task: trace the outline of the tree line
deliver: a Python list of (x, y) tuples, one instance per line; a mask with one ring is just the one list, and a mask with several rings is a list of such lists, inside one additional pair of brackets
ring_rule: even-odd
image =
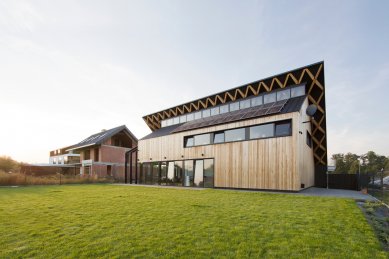
[(383, 169), (384, 170), (389, 170), (389, 157), (377, 154), (373, 151), (370, 151), (362, 155), (358, 155), (350, 152), (345, 154), (341, 153), (335, 154), (332, 155), (332, 160), (334, 161), (336, 168), (334, 172), (337, 173), (345, 173), (354, 174), (359, 172), (364, 173), (375, 173), (379, 172)]
[(23, 164), (14, 160), (10, 157), (6, 156), (0, 156), (0, 171), (9, 172), (17, 172), (20, 170), (20, 166)]

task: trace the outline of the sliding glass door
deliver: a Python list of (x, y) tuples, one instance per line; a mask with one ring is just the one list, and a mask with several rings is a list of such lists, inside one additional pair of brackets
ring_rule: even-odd
[(142, 163), (140, 167), (139, 180), (139, 184), (160, 185), (180, 186), (191, 187), (197, 187), (214, 188), (214, 159), (197, 159), (195, 160), (183, 160), (164, 162), (156, 162)]
[(194, 175), (194, 170), (193, 165), (194, 161), (192, 160), (185, 160), (184, 163), (184, 186), (187, 187), (193, 187)]
[(196, 187), (204, 187), (203, 184), (203, 179), (204, 165), (204, 161), (202, 160), (195, 160), (195, 168), (194, 185)]
[(204, 159), (204, 187), (207, 188), (213, 188), (214, 186), (214, 160), (212, 159)]

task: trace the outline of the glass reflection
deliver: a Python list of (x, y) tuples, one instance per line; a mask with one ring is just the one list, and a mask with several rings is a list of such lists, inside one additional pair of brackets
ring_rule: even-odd
[(193, 186), (194, 178), (194, 170), (193, 165), (194, 161), (192, 160), (187, 160), (185, 161), (184, 162), (184, 176), (183, 183), (184, 181), (184, 186), (188, 187)]
[(167, 179), (167, 172), (168, 168), (167, 166), (167, 162), (161, 162), (160, 171), (160, 175), (159, 184), (162, 185), (166, 185)]
[(204, 164), (203, 160), (196, 160), (195, 163), (195, 167), (194, 182), (194, 186), (199, 187), (203, 187), (203, 178)]
[(214, 166), (213, 159), (204, 159), (204, 187), (207, 188), (213, 188), (214, 186)]

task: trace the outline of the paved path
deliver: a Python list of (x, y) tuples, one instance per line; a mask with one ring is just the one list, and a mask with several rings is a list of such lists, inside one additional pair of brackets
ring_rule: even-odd
[[(372, 201), (378, 200), (372, 196), (368, 194), (364, 194), (359, 191), (348, 190), (336, 189), (331, 189), (312, 187), (299, 192), (281, 192), (273, 191), (251, 190), (227, 189), (215, 189), (222, 191), (234, 191), (253, 192), (257, 192), (276, 193), (280, 194), (301, 195), (309, 196), (328, 197), (349, 198), (357, 200)], [(141, 187), (160, 188), (171, 188), (175, 189), (194, 190), (208, 190), (204, 188), (187, 187), (169, 186), (152, 185), (132, 184), (116, 184), (114, 185), (137, 186)]]
[(329, 197), (350, 198), (357, 200), (374, 201), (376, 201), (376, 198), (368, 194), (363, 194), (362, 192), (358, 191), (349, 190), (335, 189), (330, 189), (322, 188), (313, 187), (306, 189), (296, 194), (303, 195), (312, 196)]

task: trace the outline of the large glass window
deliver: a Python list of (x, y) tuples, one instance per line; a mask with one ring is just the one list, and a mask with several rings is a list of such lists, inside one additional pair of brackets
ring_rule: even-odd
[(265, 138), (274, 136), (274, 124), (272, 123), (268, 124), (267, 124), (250, 127), (250, 139)]
[(174, 162), (168, 162), (167, 177), (167, 185), (174, 185), (174, 170), (175, 172), (174, 166)]
[(234, 111), (239, 110), (239, 102), (233, 102), (235, 103), (231, 103), (230, 106), (230, 112)]
[(220, 106), (220, 114), (226, 113), (229, 112), (229, 105), (228, 104)]
[(211, 116), (214, 116), (219, 114), (220, 112), (219, 107), (213, 107), (215, 108), (211, 108)]
[(194, 113), (191, 113), (187, 114), (187, 121), (191, 121), (194, 120)]
[(211, 113), (210, 109), (207, 109), (202, 111), (202, 116), (203, 118), (208, 117), (212, 114)]
[(240, 109), (250, 108), (251, 104), (250, 103), (250, 99), (246, 100), (244, 100), (240, 101)]
[(183, 115), (179, 117), (180, 119), (180, 123), (185, 123), (187, 120), (187, 116), (185, 115)]
[(195, 120), (202, 118), (202, 112), (200, 111), (194, 113)]
[(290, 89), (286, 89), (284, 90), (278, 91), (277, 94), (277, 101), (286, 100), (284, 99), (289, 99), (290, 97)]
[(149, 163), (144, 163), (142, 167), (143, 171), (142, 169), (143, 174), (140, 180), (141, 180), (141, 183), (148, 184), (152, 184), (152, 177), (151, 164)]
[(184, 186), (189, 187), (189, 186), (193, 186), (194, 182), (194, 161), (192, 160), (187, 160), (185, 161), (184, 162)]
[(178, 186), (182, 186), (183, 167), (183, 161), (175, 161), (174, 166), (174, 176), (173, 185)]
[(291, 135), (291, 125), (290, 121), (285, 121), (283, 122), (277, 122), (275, 126), (275, 135), (278, 136), (284, 136)]
[(225, 140), (224, 132), (216, 132), (218, 133), (214, 133), (214, 139), (213, 143), (223, 143)]
[(166, 185), (167, 179), (167, 175), (168, 169), (167, 162), (161, 162), (160, 173), (160, 179), (159, 181), (160, 185)]
[(207, 188), (213, 188), (214, 186), (214, 164), (213, 159), (204, 159), (204, 187)]
[(194, 136), (194, 145), (196, 146), (201, 145), (205, 145), (210, 144), (210, 134), (200, 134), (202, 135), (198, 135)]
[(192, 137), (187, 137), (183, 140), (185, 140), (185, 145), (183, 146), (188, 147), (192, 147), (194, 144), (194, 138)]
[(305, 95), (305, 85), (300, 85), (302, 86), (293, 87), (291, 90), (291, 95), (292, 99), (294, 97), (302, 96)]
[(235, 141), (240, 141), (245, 140), (245, 128), (240, 128), (238, 129), (234, 129), (225, 131), (225, 140), (226, 142)]
[(262, 105), (263, 103), (263, 96), (258, 96), (251, 99), (251, 105), (252, 107)]
[(173, 119), (171, 118), (169, 119), (167, 119), (166, 122), (166, 126), (170, 126), (173, 125)]
[(291, 129), (292, 122), (290, 119), (281, 121), (270, 123), (245, 127), (243, 128), (232, 129), (210, 133), (184, 137), (184, 146), (187, 147), (221, 143), (237, 141), (243, 141), (251, 139), (267, 138), (274, 137), (290, 136), (292, 133), (292, 127)]
[(159, 163), (157, 162), (153, 162), (152, 164), (151, 162), (152, 170), (152, 183), (150, 184), (157, 185), (159, 184), (160, 175), (159, 174)]
[(264, 104), (271, 103), (271, 102), (275, 102), (276, 100), (276, 93), (267, 93), (269, 94), (265, 94), (264, 97)]
[(194, 186), (199, 187), (203, 187), (203, 178), (204, 164), (203, 160), (195, 160), (195, 169), (194, 182)]

